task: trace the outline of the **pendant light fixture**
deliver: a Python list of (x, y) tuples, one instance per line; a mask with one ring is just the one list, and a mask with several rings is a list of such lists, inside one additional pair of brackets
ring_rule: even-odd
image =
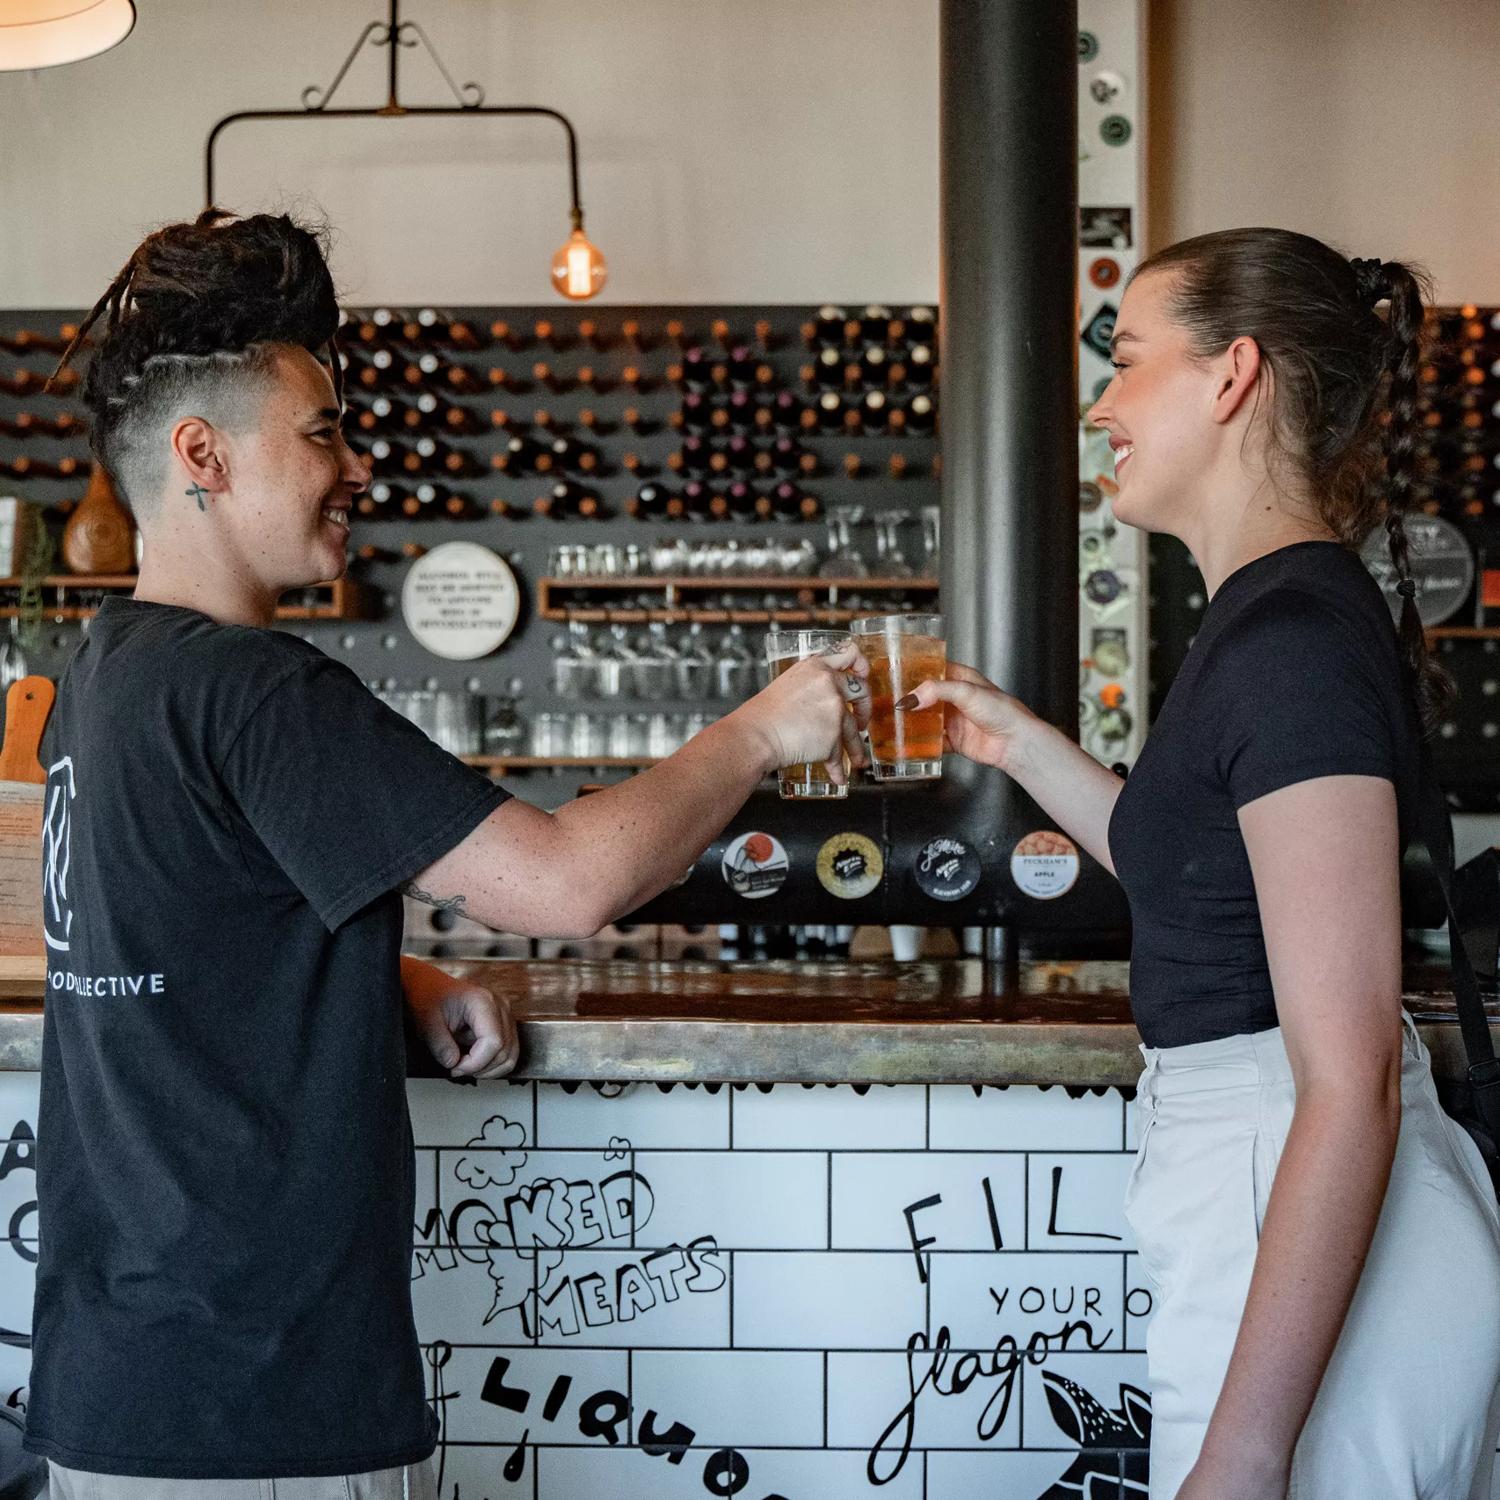
[(103, 53), (124, 40), (134, 27), (136, 16), (133, 0), (0, 0), (0, 71), (34, 70), (72, 63)]
[[(238, 111), (219, 120), (208, 134), (205, 155), (205, 206), (215, 206), (214, 150), (220, 134), (229, 126), (241, 121), (424, 117), (462, 115), (477, 117), (544, 117), (556, 120), (565, 132), (568, 158), (571, 234), (551, 260), (551, 282), (559, 294), (572, 300), (585, 300), (599, 293), (607, 278), (607, 265), (601, 252), (584, 235), (579, 179), (577, 137), (571, 122), (561, 112), (541, 106), (486, 106), (482, 89), (473, 82), (457, 85), (419, 23), (400, 19), (400, 0), (389, 0), (388, 20), (368, 22), (327, 89), (310, 86), (302, 91), (302, 109)], [(388, 98), (383, 106), (358, 108), (330, 108), (330, 103), (357, 55), (367, 45), (388, 48)], [(401, 50), (421, 44), (437, 66), (454, 97), (454, 105), (408, 106), (399, 100), (399, 63)], [(31, 4), (44, 5), (47, 0), (29, 0)], [(0, 12), (11, 2), (0, 0)]]

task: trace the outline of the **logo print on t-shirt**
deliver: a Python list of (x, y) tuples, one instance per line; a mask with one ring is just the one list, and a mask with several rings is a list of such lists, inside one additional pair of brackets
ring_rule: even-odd
[(44, 934), (47, 945), (54, 950), (66, 952), (69, 948), (73, 916), (68, 891), (71, 857), (71, 805), (77, 793), (71, 757), (64, 757), (48, 768), (47, 800), (43, 830), (43, 884)]

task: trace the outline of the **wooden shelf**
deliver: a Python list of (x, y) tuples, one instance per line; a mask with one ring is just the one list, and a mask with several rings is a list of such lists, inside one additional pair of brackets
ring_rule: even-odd
[[(627, 577), (544, 578), (537, 580), (538, 616), (546, 620), (604, 623), (641, 623), (660, 621), (669, 623), (814, 624), (848, 623), (871, 613), (868, 608), (852, 609), (840, 602), (840, 593), (931, 594), (938, 590), (938, 579), (927, 578), (709, 577)], [(739, 606), (695, 607), (686, 600), (699, 594), (794, 594), (797, 606), (780, 608)], [(662, 593), (662, 605), (615, 607), (607, 602), (612, 595), (656, 593)]]
[[(315, 592), (326, 597), (329, 603), (314, 605), (288, 605), (277, 608), (276, 619), (286, 621), (345, 621), (371, 618), (373, 614), (373, 595), (366, 587), (344, 577), (330, 583), (311, 585), (299, 592)], [(97, 612), (93, 607), (57, 602), (57, 594), (103, 592), (119, 594), (133, 591), (137, 583), (136, 574), (98, 575), (48, 575), (39, 581), (44, 594), (42, 612), (45, 621), (77, 621), (90, 618)], [(23, 589), (26, 579), (0, 576), (0, 594)], [(17, 604), (0, 603), (0, 618), (18, 617), (20, 610)]]
[(461, 756), (465, 763), (476, 768), (494, 771), (504, 771), (508, 769), (540, 769), (565, 768), (578, 769), (645, 768), (656, 764), (661, 757), (547, 757), (525, 756), (496, 757), (490, 756)]

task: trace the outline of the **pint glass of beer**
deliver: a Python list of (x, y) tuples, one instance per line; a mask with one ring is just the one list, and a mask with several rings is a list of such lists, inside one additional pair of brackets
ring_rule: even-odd
[(941, 702), (925, 709), (898, 710), (894, 704), (925, 680), (943, 680), (947, 653), (942, 616), (905, 614), (863, 618), (852, 623), (855, 640), (870, 666), (871, 715), (869, 733), (873, 778), (882, 781), (928, 780), (941, 777), (945, 713)]
[[(801, 659), (840, 649), (849, 642), (849, 635), (840, 631), (773, 629), (766, 638), (766, 654), (771, 680), (775, 679)], [(849, 761), (841, 746), (838, 752), (843, 761), (845, 779), (842, 784), (831, 781), (825, 764), (821, 762), (801, 763), (781, 768), (779, 772), (779, 791), (783, 799), (840, 798), (848, 795)]]

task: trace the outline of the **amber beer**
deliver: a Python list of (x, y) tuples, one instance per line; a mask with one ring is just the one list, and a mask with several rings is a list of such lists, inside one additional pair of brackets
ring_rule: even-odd
[[(766, 655), (772, 681), (800, 660), (830, 651), (837, 651), (849, 643), (849, 636), (840, 632), (824, 630), (774, 630), (767, 635)], [(846, 753), (840, 748), (845, 778), (842, 784), (832, 781), (823, 762), (800, 763), (781, 768), (778, 774), (780, 795), (785, 799), (840, 798), (848, 795), (849, 762)]]
[(855, 641), (870, 666), (871, 715), (869, 733), (873, 775), (876, 780), (923, 780), (941, 778), (945, 718), (941, 702), (925, 709), (898, 710), (894, 704), (927, 680), (943, 680), (946, 660), (946, 647), (942, 616), (913, 614), (870, 617), (853, 622)]

